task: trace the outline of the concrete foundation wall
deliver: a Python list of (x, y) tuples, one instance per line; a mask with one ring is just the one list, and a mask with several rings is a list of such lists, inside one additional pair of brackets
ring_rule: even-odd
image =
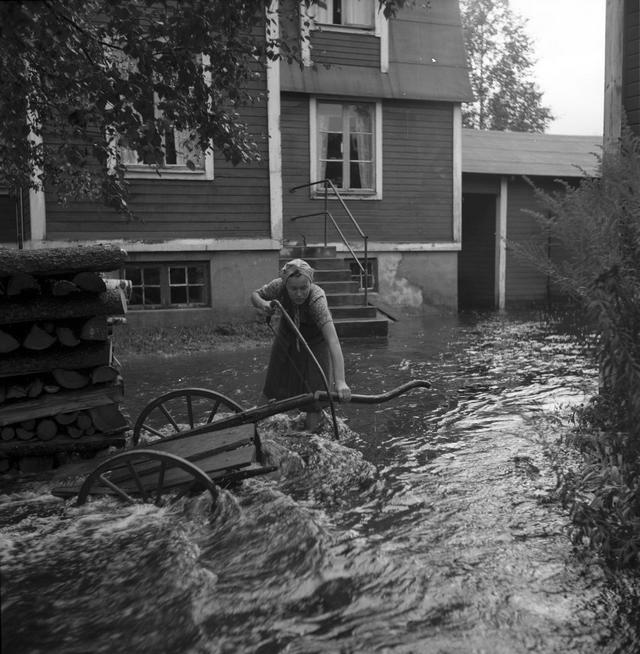
[[(176, 257), (183, 261), (193, 258), (199, 261), (208, 260), (210, 268), (211, 306), (203, 308), (165, 309), (155, 310), (128, 310), (127, 321), (131, 327), (159, 327), (192, 326), (205, 324), (218, 325), (236, 320), (245, 320), (253, 318), (256, 312), (250, 302), (250, 295), (252, 291), (278, 275), (278, 251), (248, 251), (246, 252), (216, 252), (176, 253)], [(139, 261), (167, 260), (166, 254), (152, 256), (148, 253), (134, 254), (129, 256), (132, 262)]]
[(409, 252), (405, 253), (393, 252), (375, 252), (378, 263), (378, 290), (380, 299), (393, 306), (416, 308), (429, 307), (457, 312), (457, 252)]

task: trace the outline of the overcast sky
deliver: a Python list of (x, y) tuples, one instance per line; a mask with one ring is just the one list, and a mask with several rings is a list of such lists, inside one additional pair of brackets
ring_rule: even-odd
[(603, 128), (604, 55), (605, 18), (606, 0), (508, 0), (512, 11), (528, 20), (526, 32), (534, 41), (536, 63), (536, 78), (539, 89), (543, 92), (543, 104), (550, 107), (556, 119), (546, 132), (561, 134), (601, 135)]

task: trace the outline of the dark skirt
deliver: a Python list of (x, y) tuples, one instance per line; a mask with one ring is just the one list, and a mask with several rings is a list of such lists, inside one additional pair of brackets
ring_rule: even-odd
[[(266, 398), (279, 400), (320, 390), (326, 390), (321, 374), (302, 343), (298, 349), (296, 335), (281, 321), (273, 343), (264, 388), (264, 394)], [(321, 366), (327, 379), (330, 391), (334, 390), (333, 373), (328, 345), (323, 337), (309, 343), (310, 348)]]

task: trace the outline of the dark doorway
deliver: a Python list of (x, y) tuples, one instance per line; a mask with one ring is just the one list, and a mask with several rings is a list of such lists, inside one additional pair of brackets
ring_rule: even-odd
[(462, 246), (458, 261), (458, 304), (460, 310), (479, 309), (495, 309), (495, 267), (496, 195), (490, 194), (467, 193), (463, 195), (462, 214)]
[(23, 226), (24, 207), (21, 201), (21, 196), (13, 193), (9, 193), (0, 191), (0, 243), (12, 245), (16, 244), (21, 245), (21, 240), (24, 236), (24, 224)]

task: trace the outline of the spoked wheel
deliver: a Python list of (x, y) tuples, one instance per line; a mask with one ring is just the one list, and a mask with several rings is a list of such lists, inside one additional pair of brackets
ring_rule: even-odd
[(243, 412), (244, 408), (227, 396), (212, 390), (196, 388), (186, 388), (172, 391), (162, 395), (152, 401), (142, 410), (133, 428), (133, 442), (136, 446), (141, 439), (151, 443), (155, 440), (175, 435), (201, 425), (209, 424), (229, 414)]
[(185, 459), (169, 453), (155, 451), (150, 449), (142, 449), (120, 453), (106, 460), (87, 476), (78, 493), (77, 505), (83, 505), (91, 495), (114, 495), (128, 503), (153, 503), (160, 506), (168, 496), (174, 493), (174, 501), (188, 494), (207, 490), (211, 493), (214, 503), (217, 499), (218, 490), (215, 484), (202, 470)]

